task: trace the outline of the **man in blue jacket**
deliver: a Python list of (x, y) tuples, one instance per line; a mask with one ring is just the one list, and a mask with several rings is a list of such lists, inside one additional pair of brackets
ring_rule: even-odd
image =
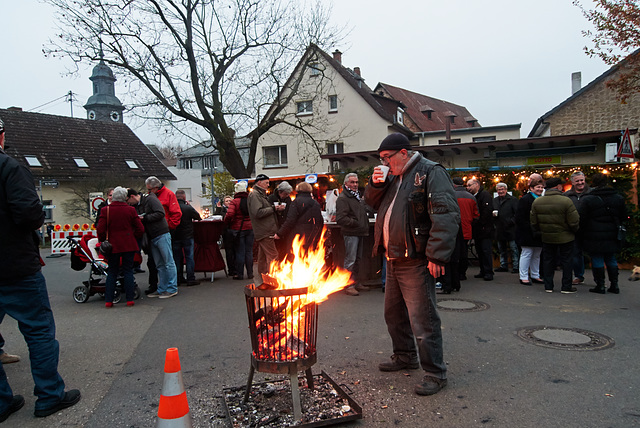
[(447, 385), (447, 369), (443, 359), (441, 324), (436, 305), (435, 288), (435, 278), (442, 276), (453, 252), (460, 222), (460, 213), (451, 180), (444, 167), (423, 157), (420, 153), (413, 151), (407, 137), (396, 132), (383, 140), (378, 150), (382, 164), (389, 167), (389, 176), (385, 177), (380, 167), (376, 168), (365, 191), (365, 202), (378, 211), (375, 228), (374, 255), (386, 248), (387, 265), (384, 315), (393, 346), (393, 354), (390, 361), (379, 364), (380, 371), (399, 371), (421, 367), (425, 372), (423, 382), (415, 387), (417, 395), (433, 395)]
[[(38, 239), (35, 230), (42, 226), (45, 216), (29, 170), (4, 152), (4, 123), (0, 121), (0, 323), (6, 314), (15, 319), (21, 325), (20, 329), (29, 348), (32, 375), (35, 385), (34, 392), (37, 397), (34, 413), (36, 417), (45, 417), (78, 403), (81, 393), (75, 389), (64, 392), (65, 384), (57, 370), (59, 357), (59, 345), (55, 337), (55, 323), (48, 296), (45, 279), (41, 272), (41, 259), (39, 255)], [(14, 395), (2, 365), (0, 363), (0, 423), (24, 406), (24, 398), (20, 395)]]

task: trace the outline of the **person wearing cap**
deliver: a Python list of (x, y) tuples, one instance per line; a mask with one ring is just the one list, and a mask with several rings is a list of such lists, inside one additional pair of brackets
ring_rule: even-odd
[(276, 247), (274, 238), (278, 228), (277, 213), (284, 210), (286, 207), (282, 205), (274, 205), (268, 201), (267, 189), (269, 188), (269, 177), (264, 174), (258, 174), (255, 179), (253, 189), (248, 198), (248, 207), (256, 243), (258, 246), (258, 274), (267, 274), (272, 261), (278, 259), (278, 252)]
[[(55, 323), (44, 276), (41, 271), (42, 261), (39, 254), (39, 239), (35, 231), (44, 223), (45, 215), (29, 169), (5, 153), (5, 132), (4, 123), (0, 121), (0, 195), (0, 323), (6, 314), (17, 321), (29, 350), (31, 374), (35, 384), (34, 393), (37, 397), (34, 413), (36, 417), (46, 417), (79, 402), (81, 395), (78, 389), (65, 391), (65, 383), (58, 372), (59, 344), (55, 337)], [(13, 394), (4, 369), (4, 365), (0, 363), (0, 423), (24, 406), (24, 396)]]
[(235, 251), (233, 271), (234, 271), (233, 280), (243, 280), (246, 267), (247, 279), (253, 279), (253, 254), (254, 234), (251, 219), (249, 215), (247, 185), (246, 181), (238, 181), (234, 187), (235, 192), (234, 199), (230, 201), (224, 220), (228, 226), (230, 233), (233, 237), (234, 242), (232, 247)]
[(390, 361), (379, 364), (380, 371), (402, 371), (421, 367), (426, 372), (422, 383), (416, 385), (415, 392), (420, 395), (433, 395), (447, 385), (447, 368), (443, 358), (443, 344), (440, 319), (436, 305), (435, 278), (442, 276), (454, 250), (460, 222), (460, 213), (451, 180), (444, 167), (423, 157), (419, 152), (412, 151), (408, 138), (401, 133), (387, 135), (378, 148), (381, 163), (389, 168), (387, 178), (382, 168), (376, 167), (365, 191), (365, 202), (378, 212), (375, 226), (373, 254), (378, 254), (381, 249), (386, 249), (387, 265), (384, 316), (392, 340), (393, 354)]
[(566, 196), (562, 194), (563, 182), (560, 178), (552, 177), (546, 181), (546, 190), (544, 196), (535, 199), (531, 207), (530, 220), (533, 232), (541, 232), (543, 260), (543, 279), (546, 292), (553, 293), (554, 285), (553, 280), (556, 262), (561, 265), (563, 270), (561, 292), (562, 294), (574, 293), (578, 290), (572, 284), (572, 259), (575, 235), (579, 228), (580, 218), (573, 202)]

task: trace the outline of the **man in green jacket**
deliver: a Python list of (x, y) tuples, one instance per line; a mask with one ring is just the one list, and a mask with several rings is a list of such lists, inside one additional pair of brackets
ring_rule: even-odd
[(556, 262), (560, 264), (563, 269), (561, 293), (567, 294), (576, 292), (577, 288), (572, 286), (572, 259), (575, 235), (579, 227), (579, 214), (570, 198), (562, 194), (563, 184), (561, 178), (551, 178), (546, 181), (546, 190), (544, 196), (536, 199), (533, 204), (530, 215), (531, 226), (534, 232), (541, 233), (543, 245), (543, 275), (545, 291), (551, 293), (554, 287), (553, 280)]
[(254, 233), (255, 240), (258, 246), (258, 273), (263, 274), (268, 273), (271, 262), (279, 257), (275, 242), (274, 236), (278, 230), (278, 226), (276, 212), (286, 209), (283, 205), (274, 206), (268, 200), (267, 190), (269, 187), (269, 177), (264, 174), (257, 174), (253, 188), (247, 199), (249, 214)]

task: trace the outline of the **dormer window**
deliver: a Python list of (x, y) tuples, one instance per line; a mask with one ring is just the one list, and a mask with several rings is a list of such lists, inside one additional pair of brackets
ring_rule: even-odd
[(402, 109), (398, 108), (397, 113), (397, 123), (404, 124), (403, 111)]
[(455, 116), (450, 116), (450, 122), (451, 124), (455, 124)]
[(89, 168), (88, 164), (86, 162), (83, 158), (74, 158), (74, 161), (79, 168)]
[(42, 165), (38, 159), (37, 156), (25, 156), (25, 159), (30, 167), (42, 167)]
[(126, 163), (130, 169), (139, 169), (139, 168), (135, 161), (133, 160), (125, 160)]

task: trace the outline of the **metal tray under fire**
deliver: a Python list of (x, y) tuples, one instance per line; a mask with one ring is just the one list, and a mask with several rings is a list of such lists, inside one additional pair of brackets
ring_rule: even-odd
[(327, 426), (362, 419), (362, 408), (337, 384), (323, 371), (318, 375), (314, 375), (314, 390), (306, 388), (306, 377), (300, 377), (299, 381), (304, 385), (301, 389), (302, 405), (302, 420), (296, 421), (291, 406), (291, 391), (289, 378), (279, 378), (272, 381), (252, 384), (251, 396), (247, 403), (243, 402), (246, 386), (242, 386), (223, 389), (224, 401), (228, 419), (228, 426), (236, 428), (257, 426), (264, 427), (282, 427), (286, 426), (307, 427), (314, 427)]

